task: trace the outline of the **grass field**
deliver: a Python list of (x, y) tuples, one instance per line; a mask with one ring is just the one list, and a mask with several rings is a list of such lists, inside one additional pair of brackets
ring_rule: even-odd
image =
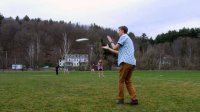
[[(98, 78), (97, 74), (92, 74), (89, 72), (70, 72), (70, 74), (66, 75), (61, 74), (57, 77), (53, 71), (51, 72), (0, 72), (0, 112), (42, 112), (46, 111), (55, 112), (200, 112), (200, 71), (135, 71), (132, 78), (136, 88), (139, 101), (140, 104), (136, 106), (123, 105), (121, 106), (115, 104), (115, 99), (117, 95), (117, 89), (118, 71), (108, 71), (104, 72), (106, 78)], [(127, 91), (125, 91), (125, 97), (127, 102), (129, 101), (129, 97)]]

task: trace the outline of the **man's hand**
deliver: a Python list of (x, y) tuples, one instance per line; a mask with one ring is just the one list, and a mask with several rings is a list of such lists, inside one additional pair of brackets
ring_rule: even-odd
[(109, 42), (112, 42), (112, 38), (111, 37), (107, 35), (107, 38)]
[(108, 43), (106, 46), (102, 46), (102, 48), (110, 51), (113, 53), (118, 54), (118, 51), (113, 49), (108, 46)]
[(109, 48), (108, 43), (106, 46), (102, 46), (102, 48), (108, 50)]

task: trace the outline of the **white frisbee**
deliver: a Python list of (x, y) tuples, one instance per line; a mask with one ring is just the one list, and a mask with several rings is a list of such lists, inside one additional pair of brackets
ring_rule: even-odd
[(79, 38), (81, 39), (76, 39), (76, 42), (88, 41), (90, 39), (86, 38)]

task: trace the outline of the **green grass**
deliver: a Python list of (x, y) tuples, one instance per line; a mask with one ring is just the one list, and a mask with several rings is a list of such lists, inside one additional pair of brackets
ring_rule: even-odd
[[(200, 112), (200, 71), (135, 71), (132, 78), (137, 91), (137, 95), (139, 100), (140, 105), (134, 106), (124, 105), (120, 106), (115, 104), (115, 100), (117, 96), (117, 91), (118, 71), (105, 71), (105, 78), (98, 78), (97, 74), (92, 74), (89, 72), (71, 72), (67, 75), (63, 75), (56, 76), (54, 72), (0, 72), (0, 112), (42, 112), (46, 111), (55, 112)], [(129, 101), (129, 97), (126, 89), (125, 94), (126, 101)]]

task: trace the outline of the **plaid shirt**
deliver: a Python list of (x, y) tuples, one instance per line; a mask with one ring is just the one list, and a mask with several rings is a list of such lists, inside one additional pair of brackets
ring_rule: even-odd
[(134, 54), (134, 46), (132, 41), (128, 35), (126, 34), (123, 35), (119, 38), (118, 43), (120, 45), (118, 55), (118, 64), (119, 66), (122, 62), (133, 65), (136, 65), (136, 60)]

